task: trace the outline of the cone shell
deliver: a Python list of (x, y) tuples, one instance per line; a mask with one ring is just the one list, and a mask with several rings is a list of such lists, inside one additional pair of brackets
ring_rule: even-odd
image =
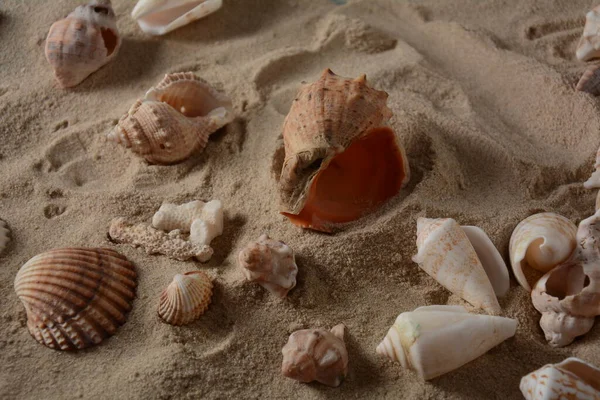
[(213, 284), (209, 276), (205, 273), (201, 271), (194, 271), (183, 274), (177, 274), (167, 288), (162, 292), (158, 309), (158, 316), (171, 325), (185, 325), (190, 323), (199, 318), (207, 309), (211, 301)]
[(394, 361), (399, 361), (404, 367), (415, 371), (421, 379), (429, 380), (454, 370), (479, 357), (508, 338), (514, 336), (517, 324), (515, 320), (503, 317), (469, 314), (462, 306), (430, 306), (418, 308), (412, 312), (408, 312), (400, 314), (382, 342), (376, 348), (377, 353)]
[(316, 381), (335, 388), (340, 385), (348, 373), (348, 355), (344, 341), (345, 325), (339, 324), (329, 331), (322, 329), (307, 329), (294, 332), (282, 350), (283, 357), (282, 372), (284, 376), (306, 383)]
[(597, 6), (586, 14), (586, 21), (581, 39), (580, 40), (576, 52), (577, 59), (584, 61), (588, 61), (600, 57), (600, 6)]
[(7, 226), (6, 222), (0, 219), (0, 254), (3, 254), (2, 253), (10, 241), (10, 231)]
[(526, 266), (542, 272), (547, 272), (565, 261), (573, 252), (576, 246), (576, 239), (577, 227), (569, 219), (554, 213), (537, 213), (520, 222), (514, 230), (510, 238), (509, 249), (510, 261), (516, 279), (526, 290), (531, 291), (531, 287), (523, 271)]
[(441, 218), (437, 219), (419, 218), (417, 222), (417, 243), (418, 253), (413, 257), (413, 261), (419, 264), (422, 269), (447, 289), (478, 308), (482, 309), (491, 314), (500, 314), (500, 307), (492, 285), (473, 246), (464, 231), (456, 221), (450, 218)]
[(140, 0), (134, 8), (131, 15), (138, 23), (141, 29), (145, 32), (154, 35), (162, 35), (206, 16), (220, 9), (222, 5), (222, 0)]
[(520, 388), (523, 395), (526, 400), (560, 400), (564, 399), (587, 400), (600, 400), (600, 369), (584, 361), (577, 358), (571, 357), (557, 364), (549, 364), (523, 377), (520, 383)]
[(128, 113), (121, 118), (115, 129), (107, 135), (108, 139), (131, 149), (136, 154), (145, 158), (151, 164), (170, 164), (182, 161), (205, 147), (210, 135), (233, 120), (234, 116), (231, 102), (228, 97), (217, 91), (190, 72), (169, 74), (155, 87), (149, 90), (143, 99), (137, 101), (131, 108)]
[(47, 251), (32, 258), (19, 269), (14, 283), (15, 291), (27, 311), (27, 326), (32, 336), (39, 342), (53, 349), (64, 350), (82, 349), (97, 344), (114, 333), (118, 327), (126, 322), (126, 314), (130, 309), (135, 295), (136, 275), (133, 265), (124, 257), (113, 250), (100, 248), (65, 248)]
[(368, 87), (365, 75), (353, 80), (337, 76), (328, 68), (315, 83), (304, 85), (299, 91), (285, 120), (283, 130), (285, 157), (279, 183), (281, 210), (295, 225), (328, 232), (333, 225), (354, 220), (396, 195), (409, 179), (409, 167), (405, 153), (395, 134), (386, 124), (392, 113), (386, 105), (388, 94)]
[(46, 41), (45, 52), (46, 58), (53, 68), (57, 80), (62, 87), (69, 87), (76, 86), (91, 74), (115, 58), (121, 45), (121, 40), (116, 24), (116, 18), (110, 0), (93, 0), (87, 4), (78, 7), (64, 19), (57, 21), (51, 26)]

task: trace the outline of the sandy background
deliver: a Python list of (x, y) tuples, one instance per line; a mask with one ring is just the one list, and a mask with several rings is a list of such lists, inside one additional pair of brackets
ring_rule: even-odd
[[(499, 301), (505, 315), (519, 320), (517, 335), (465, 367), (426, 383), (375, 354), (375, 348), (399, 313), (427, 304), (466, 304), (440, 286), (413, 263), (417, 216), (449, 217), (484, 228), (507, 261), (509, 236), (518, 222), (534, 212), (556, 211), (577, 222), (593, 213), (595, 193), (583, 189), (581, 183), (591, 174), (600, 125), (599, 100), (572, 90), (585, 65), (575, 60), (574, 51), (588, 10), (596, 3), (576, 0), (435, 1), (359, 0), (340, 6), (326, 0), (226, 0), (223, 9), (207, 18), (158, 39), (143, 34), (129, 16), (134, 1), (113, 0), (123, 44), (117, 59), (72, 90), (58, 90), (42, 51), (49, 26), (81, 3), (75, 0), (41, 1), (2, 0), (0, 7), (0, 213), (12, 230), (13, 240), (0, 259), (0, 397), (9, 399), (136, 398), (272, 399), (293, 398), (520, 399), (519, 378), (544, 364), (574, 355), (600, 366), (600, 326), (567, 348), (555, 350), (547, 345), (528, 295), (513, 279), (508, 295)], [(355, 77), (364, 72), (373, 87), (390, 92), (389, 105), (396, 115), (391, 121), (409, 155), (412, 178), (405, 191), (378, 211), (332, 236), (301, 230), (279, 215), (275, 178), (280, 154), (276, 150), (283, 120), (301, 80), (314, 81), (326, 66), (341, 75)], [(137, 297), (127, 323), (101, 345), (75, 353), (52, 351), (37, 343), (27, 332), (25, 311), (13, 291), (13, 280), (21, 264), (46, 249), (67, 246), (103, 246), (115, 248), (135, 263), (139, 275)], [(205, 152), (173, 167), (151, 166), (119, 146), (105, 142), (104, 135), (137, 98), (169, 72), (193, 71), (232, 97), (238, 118), (212, 137)], [(108, 222), (116, 215), (147, 222), (163, 201), (180, 201), (222, 199), (226, 210), (225, 233), (213, 241), (215, 254), (209, 263), (179, 262), (106, 240)], [(349, 377), (339, 388), (301, 384), (280, 376), (281, 350), (291, 332), (304, 327), (330, 327), (342, 321), (348, 327)], [(282, 302), (257, 285), (245, 284), (235, 262), (238, 250), (265, 231), (295, 249), (299, 266), (298, 285)], [(159, 295), (175, 274), (201, 268), (215, 278), (216, 290), (209, 311), (197, 322), (178, 328), (162, 323), (155, 314)]]

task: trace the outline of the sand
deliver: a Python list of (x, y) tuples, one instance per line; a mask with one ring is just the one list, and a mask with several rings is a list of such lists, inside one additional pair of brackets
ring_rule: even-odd
[[(464, 367), (429, 382), (376, 355), (375, 348), (399, 313), (429, 304), (467, 304), (443, 288), (414, 264), (417, 216), (446, 217), (483, 228), (508, 261), (508, 240), (517, 222), (536, 212), (553, 210), (577, 222), (593, 213), (595, 193), (581, 186), (592, 171), (600, 126), (599, 100), (572, 89), (586, 66), (575, 59), (574, 52), (586, 14), (595, 2), (574, 0), (441, 1), (355, 0), (339, 6), (328, 0), (228, 0), (218, 13), (158, 39), (143, 34), (129, 16), (134, 1), (114, 0), (123, 45), (116, 60), (71, 90), (58, 89), (42, 51), (50, 25), (81, 3), (75, 0), (39, 1), (3, 0), (0, 7), (0, 218), (7, 220), (13, 239), (0, 259), (0, 397), (32, 399), (108, 398), (121, 399), (164, 398), (243, 399), (319, 398), (370, 399), (520, 399), (519, 378), (545, 364), (574, 355), (600, 366), (600, 326), (564, 349), (547, 346), (528, 294), (511, 278), (510, 292), (500, 300), (504, 315), (519, 320), (516, 335)], [(314, 81), (325, 67), (350, 78), (366, 73), (371, 86), (390, 93), (388, 104), (395, 114), (391, 122), (409, 156), (412, 178), (405, 189), (381, 209), (331, 235), (300, 230), (278, 213), (277, 176), (281, 153), (277, 151), (282, 122), (301, 81)], [(139, 275), (137, 297), (127, 323), (101, 345), (74, 353), (53, 351), (37, 343), (27, 332), (25, 312), (12, 287), (18, 268), (33, 256), (48, 249), (68, 246), (102, 246), (115, 249), (135, 263)], [(167, 72), (192, 71), (232, 97), (237, 117), (234, 122), (212, 136), (205, 151), (175, 166), (153, 166), (103, 138), (130, 105)], [(221, 199), (226, 209), (225, 232), (212, 242), (216, 254), (208, 263), (180, 262), (107, 241), (108, 222), (119, 215), (135, 222), (148, 222), (162, 202)], [(294, 382), (281, 376), (281, 349), (292, 331), (309, 327), (330, 327), (341, 322), (346, 325), (350, 365), (348, 379), (338, 388)], [(236, 263), (237, 252), (264, 231), (294, 248), (299, 266), (298, 284), (285, 301), (276, 298), (257, 285), (245, 283)], [(203, 318), (185, 327), (172, 327), (155, 316), (159, 294), (176, 273), (202, 269), (215, 279), (214, 301)]]

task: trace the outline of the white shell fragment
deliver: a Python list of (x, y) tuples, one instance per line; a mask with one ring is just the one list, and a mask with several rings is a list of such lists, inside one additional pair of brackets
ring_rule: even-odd
[(377, 347), (377, 353), (394, 361), (399, 361), (404, 368), (414, 370), (422, 380), (429, 380), (454, 370), (479, 357), (491, 349), (514, 335), (516, 331), (517, 321), (513, 319), (487, 315), (469, 314), (463, 306), (453, 306), (437, 305), (417, 308), (413, 311), (400, 314), (382, 342)]
[(6, 223), (6, 222), (0, 219), (0, 254), (2, 253), (10, 241), (10, 235), (9, 237), (10, 231)]
[(154, 35), (162, 35), (181, 27), (215, 12), (221, 8), (222, 4), (222, 0), (140, 0), (134, 8), (131, 15), (138, 23), (141, 29), (146, 33)]
[(597, 6), (586, 14), (586, 21), (581, 39), (580, 40), (576, 52), (577, 59), (584, 61), (588, 61), (600, 57), (600, 6)]
[(588, 180), (583, 184), (584, 188), (589, 189), (600, 189), (600, 148), (599, 148), (596, 154), (595, 163), (594, 168), (596, 169), (594, 171)]
[(585, 400), (596, 400), (600, 399), (600, 369), (578, 358), (570, 357), (557, 364), (549, 364), (523, 377), (520, 383), (520, 388), (523, 395), (526, 400), (560, 400), (564, 399)]

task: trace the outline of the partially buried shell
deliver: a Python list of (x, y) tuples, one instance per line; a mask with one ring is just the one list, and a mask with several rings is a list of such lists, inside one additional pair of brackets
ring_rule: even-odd
[(576, 50), (576, 58), (582, 61), (588, 61), (600, 57), (600, 6), (597, 6), (586, 14), (586, 21), (581, 39)]
[(190, 72), (169, 74), (155, 87), (150, 89), (143, 99), (136, 101), (127, 114), (122, 117), (117, 125), (107, 136), (108, 140), (121, 144), (146, 159), (149, 163), (160, 164), (170, 164), (182, 161), (205, 147), (210, 135), (233, 120), (234, 116), (230, 99), (210, 86)]
[(46, 41), (45, 52), (46, 58), (53, 68), (57, 80), (62, 87), (69, 87), (76, 86), (91, 74), (115, 58), (121, 45), (121, 39), (117, 30), (115, 14), (112, 8), (110, 0), (94, 0), (78, 7), (64, 19), (57, 21), (51, 26)]
[(600, 65), (596, 64), (592, 64), (586, 69), (577, 84), (576, 90), (585, 92), (596, 96), (600, 95)]
[(397, 194), (409, 179), (409, 167), (405, 152), (394, 132), (386, 123), (393, 114), (386, 105), (388, 94), (371, 88), (367, 85), (365, 75), (353, 80), (335, 75), (331, 70), (327, 69), (316, 83), (305, 85), (299, 91), (285, 120), (283, 130), (285, 157), (279, 183), (282, 214), (301, 227), (329, 232), (335, 224), (356, 220)]
[(131, 15), (138, 23), (141, 29), (145, 32), (154, 35), (162, 35), (206, 16), (220, 9), (222, 5), (222, 0), (140, 0), (134, 8)]
[(32, 258), (20, 268), (14, 282), (15, 291), (27, 311), (27, 326), (32, 336), (39, 342), (53, 349), (66, 350), (82, 349), (97, 344), (114, 333), (118, 327), (126, 322), (126, 315), (130, 308), (135, 295), (136, 275), (133, 265), (123, 256), (113, 250), (100, 248), (65, 248), (47, 251)]
[(6, 222), (0, 219), (0, 254), (3, 254), (2, 253), (10, 241), (10, 235), (9, 237), (10, 231), (6, 223)]
[(185, 325), (190, 323), (199, 318), (207, 309), (211, 301), (213, 284), (209, 276), (205, 273), (201, 271), (194, 271), (183, 274), (177, 274), (167, 288), (162, 292), (158, 309), (158, 316), (171, 325)]

